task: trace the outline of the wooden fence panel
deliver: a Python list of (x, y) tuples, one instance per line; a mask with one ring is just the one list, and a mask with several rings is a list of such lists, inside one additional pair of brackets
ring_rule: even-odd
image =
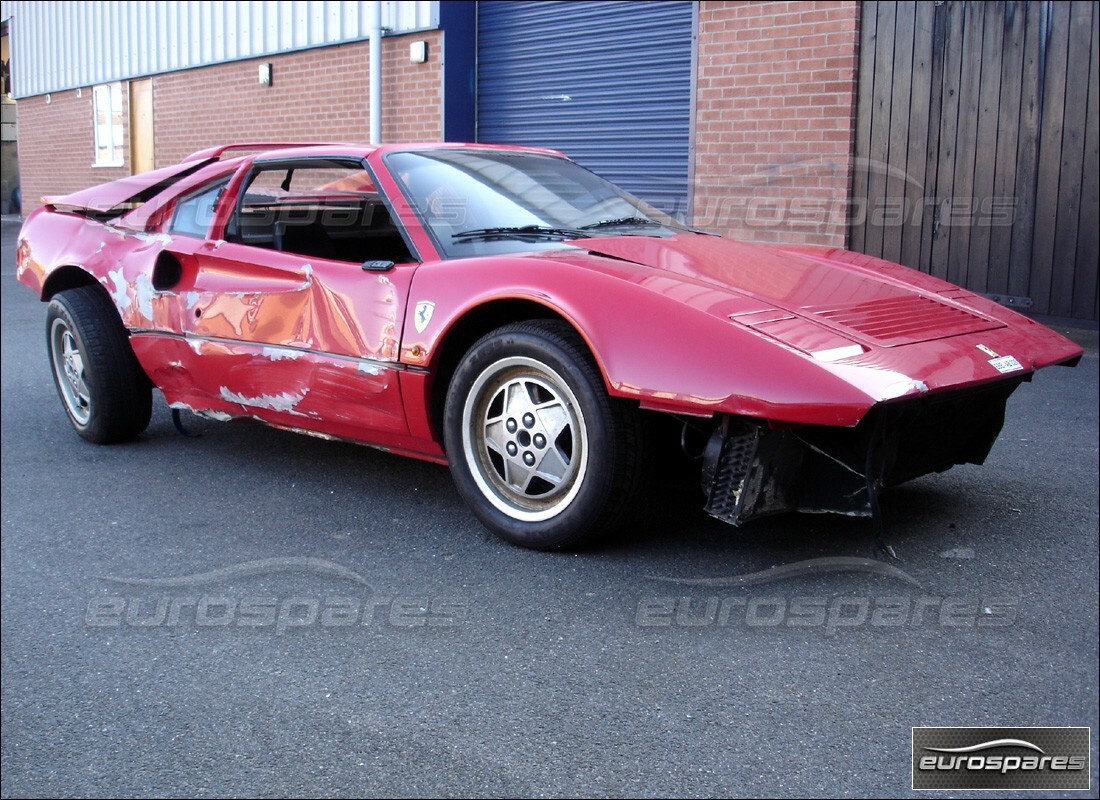
[(1097, 271), (1100, 258), (1098, 192), (1098, 7), (1096, 2), (1017, 0), (984, 3), (964, 0), (934, 3), (863, 2), (855, 171), (850, 246), (942, 277), (1034, 313), (1097, 322), (1099, 309)]

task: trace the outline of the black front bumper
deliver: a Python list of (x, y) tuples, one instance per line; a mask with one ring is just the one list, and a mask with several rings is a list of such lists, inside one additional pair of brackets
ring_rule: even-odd
[(865, 516), (875, 514), (878, 493), (884, 488), (963, 463), (983, 464), (1003, 425), (1006, 401), (1022, 380), (1012, 380), (976, 388), (937, 393), (878, 404), (853, 428), (808, 427), (776, 429), (764, 422), (741, 417), (725, 417), (709, 439), (703, 458), (702, 483), (707, 497), (706, 512), (735, 526), (761, 516), (791, 511), (828, 512)]

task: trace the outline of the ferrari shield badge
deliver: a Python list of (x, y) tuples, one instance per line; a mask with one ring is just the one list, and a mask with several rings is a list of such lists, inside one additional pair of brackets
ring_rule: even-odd
[(422, 333), (430, 322), (435, 306), (434, 302), (426, 301), (422, 301), (416, 304), (414, 315), (414, 324), (418, 333)]

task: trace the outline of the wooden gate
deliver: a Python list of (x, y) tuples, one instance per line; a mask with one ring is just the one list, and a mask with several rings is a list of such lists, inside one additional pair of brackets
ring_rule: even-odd
[(1097, 322), (1100, 218), (1098, 214), (1099, 135), (1097, 2), (958, 2), (864, 2), (862, 7), (860, 72), (850, 248), (909, 265), (1038, 314)]

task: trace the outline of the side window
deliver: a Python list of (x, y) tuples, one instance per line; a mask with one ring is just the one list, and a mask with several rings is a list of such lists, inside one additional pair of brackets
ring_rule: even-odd
[(199, 238), (205, 238), (214, 216), (214, 210), (220, 197), (228, 182), (227, 177), (178, 201), (168, 227), (169, 232)]
[(398, 228), (390, 216), (369, 175), (359, 163), (327, 159), (258, 164), (242, 189), (236, 208), (227, 224), (226, 237), (229, 241), (303, 256), (356, 263), (374, 260), (387, 260), (398, 263), (414, 261)]

